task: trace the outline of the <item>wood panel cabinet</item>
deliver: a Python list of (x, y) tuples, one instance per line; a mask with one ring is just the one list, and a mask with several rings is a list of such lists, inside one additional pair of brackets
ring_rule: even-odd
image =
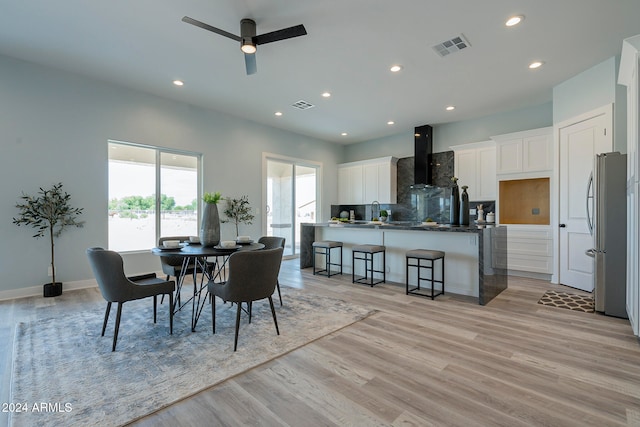
[(550, 172), (553, 168), (553, 136), (552, 127), (543, 128), (496, 136), (491, 137), (496, 143), (496, 159), (497, 163), (496, 167), (498, 175), (511, 174), (529, 174), (535, 172)]
[(496, 146), (494, 141), (484, 141), (486, 142), (473, 143), (455, 146), (450, 147), (455, 153), (454, 168), (454, 174), (459, 179), (458, 183), (461, 187), (465, 185), (469, 187), (467, 191), (471, 201), (482, 201), (495, 200), (497, 192), (496, 163)]
[(338, 204), (368, 204), (374, 201), (377, 201), (382, 204), (395, 204), (397, 201), (397, 159), (393, 157), (385, 157), (369, 160), (338, 164)]

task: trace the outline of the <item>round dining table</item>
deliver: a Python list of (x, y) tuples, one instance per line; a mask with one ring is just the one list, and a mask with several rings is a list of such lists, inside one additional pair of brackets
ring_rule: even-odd
[[(172, 309), (176, 313), (191, 301), (192, 317), (191, 328), (194, 333), (201, 312), (207, 300), (207, 285), (208, 281), (219, 279), (222, 272), (226, 272), (226, 267), (229, 256), (238, 251), (249, 251), (263, 249), (265, 245), (260, 243), (239, 243), (232, 247), (225, 247), (218, 245), (212, 247), (186, 242), (175, 248), (155, 247), (151, 251), (154, 255), (178, 257), (182, 257), (182, 266), (179, 274), (176, 278), (176, 295)], [(189, 299), (181, 304), (179, 297), (186, 273), (190, 265), (195, 265), (197, 271), (194, 275), (193, 294)], [(198, 284), (196, 278), (198, 270), (201, 274), (201, 278)], [(215, 262), (206, 261), (215, 256)]]

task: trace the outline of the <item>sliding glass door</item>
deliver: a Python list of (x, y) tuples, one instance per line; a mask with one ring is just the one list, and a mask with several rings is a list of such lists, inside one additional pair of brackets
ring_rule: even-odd
[(265, 156), (266, 180), (265, 178), (266, 205), (264, 216), (264, 223), (266, 227), (266, 234), (270, 236), (277, 236), (286, 238), (284, 256), (295, 256), (299, 253), (300, 231), (300, 224), (306, 222), (316, 222), (317, 214), (319, 165), (298, 160)]

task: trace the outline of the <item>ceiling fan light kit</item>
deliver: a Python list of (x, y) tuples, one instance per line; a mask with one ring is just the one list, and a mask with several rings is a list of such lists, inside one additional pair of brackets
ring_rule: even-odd
[(251, 19), (242, 19), (240, 23), (240, 36), (230, 33), (189, 17), (183, 16), (182, 21), (209, 31), (240, 42), (242, 52), (244, 53), (246, 70), (247, 75), (254, 74), (257, 70), (255, 56), (257, 49), (257, 45), (264, 44), (296, 37), (302, 36), (307, 34), (305, 27), (303, 25), (299, 25), (259, 35), (256, 35), (256, 23)]
[(245, 53), (246, 54), (254, 54), (257, 50), (256, 46), (252, 44), (253, 43), (249, 40), (243, 39), (241, 49), (241, 51)]
[(256, 43), (255, 45), (253, 39), (256, 35), (256, 25), (254, 20), (248, 19), (242, 19), (240, 28), (242, 41), (241, 42), (241, 50), (246, 54), (254, 54), (257, 50)]

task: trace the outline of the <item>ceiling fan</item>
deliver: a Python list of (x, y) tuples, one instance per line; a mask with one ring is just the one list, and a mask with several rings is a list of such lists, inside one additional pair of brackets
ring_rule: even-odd
[(240, 23), (240, 36), (225, 31), (189, 17), (183, 16), (182, 21), (226, 37), (241, 43), (241, 49), (244, 53), (246, 70), (247, 76), (257, 72), (255, 53), (259, 44), (264, 44), (301, 36), (308, 34), (303, 24), (267, 33), (256, 36), (256, 22), (250, 19), (242, 19)]

